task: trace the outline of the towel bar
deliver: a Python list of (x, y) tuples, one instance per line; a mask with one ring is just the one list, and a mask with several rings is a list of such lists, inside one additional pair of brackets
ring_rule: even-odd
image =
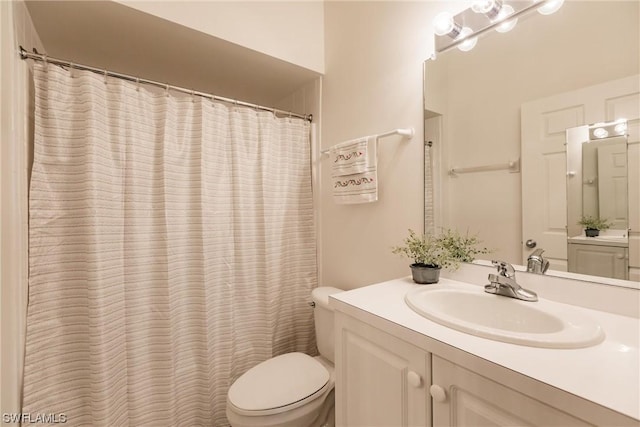
[[(412, 127), (408, 128), (400, 128), (396, 129), (386, 132), (380, 134), (374, 135), (376, 138), (380, 138), (393, 135), (401, 135), (405, 137), (410, 140), (415, 136), (415, 129)], [(321, 154), (329, 155), (330, 149), (326, 149), (321, 151)]]
[(468, 173), (490, 171), (507, 170), (511, 173), (515, 173), (520, 172), (520, 159), (512, 160), (507, 163), (486, 165), (474, 167), (452, 168), (449, 171), (449, 175), (454, 176), (459, 174)]

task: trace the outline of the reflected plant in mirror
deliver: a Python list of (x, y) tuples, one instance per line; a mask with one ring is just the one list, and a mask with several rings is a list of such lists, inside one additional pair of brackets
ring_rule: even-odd
[[(425, 200), (433, 200), (433, 214), (425, 215), (425, 230), (440, 226), (462, 229), (480, 230), (479, 238), (495, 249), (494, 257), (523, 266), (534, 251), (542, 249), (550, 263), (548, 275), (579, 271), (575, 278), (638, 288), (640, 280), (640, 2), (614, 1), (566, 2), (554, 15), (542, 16), (537, 13), (518, 15), (518, 23), (506, 36), (493, 30), (482, 33), (474, 50), (466, 52), (450, 49), (424, 62), (425, 141), (433, 141), (433, 147), (425, 152)], [(588, 215), (607, 220), (612, 226), (587, 242), (599, 244), (588, 253), (577, 239), (587, 240), (580, 218)], [(575, 249), (582, 260), (593, 259), (595, 251), (607, 260), (607, 267), (596, 271), (575, 266)], [(591, 261), (581, 261), (582, 267), (597, 264)], [(469, 172), (449, 175), (451, 169)], [(511, 164), (520, 164), (519, 168), (505, 167)], [(606, 280), (602, 277), (628, 280)]]
[(588, 237), (595, 237), (599, 235), (599, 231), (608, 229), (611, 225), (607, 219), (604, 219), (587, 215), (582, 217), (578, 223), (580, 225), (584, 227), (585, 231), (585, 235)]

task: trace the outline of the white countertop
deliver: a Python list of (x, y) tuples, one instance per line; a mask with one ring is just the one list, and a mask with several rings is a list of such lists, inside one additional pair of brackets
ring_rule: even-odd
[(586, 244), (604, 246), (624, 247), (628, 247), (628, 238), (625, 236), (612, 235), (612, 236), (607, 235), (603, 236), (589, 237), (582, 235), (571, 237), (568, 240), (569, 244)]
[[(411, 278), (403, 278), (331, 295), (331, 306), (346, 314), (355, 315), (361, 310), (448, 345), (605, 407), (640, 421), (640, 319), (578, 307), (581, 312), (597, 321), (605, 331), (606, 337), (603, 342), (593, 347), (578, 349), (549, 349), (524, 346), (485, 339), (451, 329), (422, 317), (407, 306), (404, 300), (406, 292), (425, 286), (414, 284)], [(476, 290), (480, 287), (444, 278), (440, 278), (439, 286)]]

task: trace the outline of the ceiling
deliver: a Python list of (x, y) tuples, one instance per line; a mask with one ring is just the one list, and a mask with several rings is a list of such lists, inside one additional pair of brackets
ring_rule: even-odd
[[(27, 1), (26, 3), (36, 29), (49, 56), (91, 66), (212, 94), (267, 106), (274, 105), (308, 82), (318, 77), (318, 73), (146, 13), (112, 1)], [(31, 46), (24, 46), (26, 50), (31, 50)]]

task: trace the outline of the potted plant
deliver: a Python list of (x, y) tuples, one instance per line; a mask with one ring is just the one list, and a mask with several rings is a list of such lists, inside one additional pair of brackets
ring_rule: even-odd
[(599, 231), (608, 229), (611, 225), (606, 218), (602, 219), (598, 217), (587, 215), (582, 217), (578, 224), (584, 227), (586, 236), (589, 237), (595, 237), (599, 235)]
[(461, 262), (470, 262), (474, 260), (476, 255), (489, 253), (489, 249), (478, 247), (480, 240), (475, 236), (461, 235), (458, 231), (449, 229), (442, 229), (439, 235), (426, 235), (418, 236), (413, 230), (409, 229), (409, 236), (404, 240), (405, 245), (392, 248), (392, 253), (402, 255), (414, 260), (414, 263), (410, 265), (414, 282), (422, 284), (438, 283), (440, 271), (443, 267), (450, 270), (455, 270), (459, 267)]

